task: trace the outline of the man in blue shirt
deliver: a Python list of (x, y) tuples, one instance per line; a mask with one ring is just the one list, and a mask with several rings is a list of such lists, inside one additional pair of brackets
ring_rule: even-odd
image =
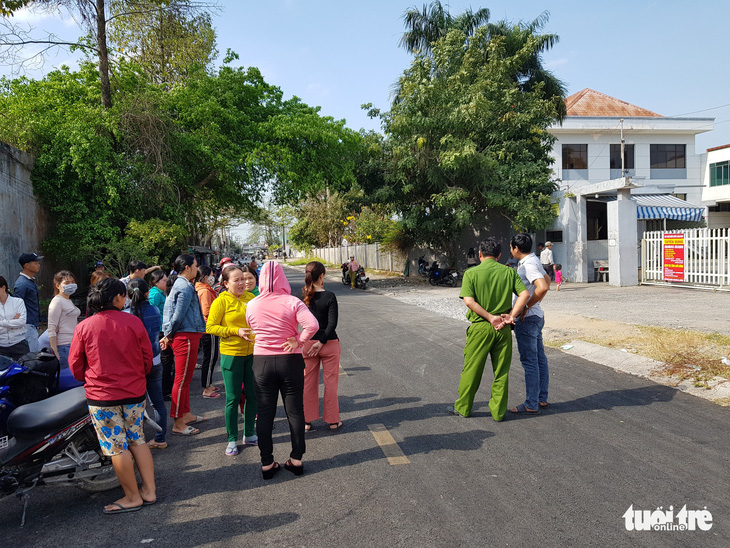
[(23, 253), (18, 260), (22, 270), (14, 285), (14, 296), (23, 299), (26, 309), (26, 338), (31, 352), (40, 352), (40, 346), (38, 340), (38, 328), (40, 324), (40, 311), (38, 287), (35, 278), (36, 274), (40, 271), (41, 266), (40, 261), (44, 258), (34, 253)]

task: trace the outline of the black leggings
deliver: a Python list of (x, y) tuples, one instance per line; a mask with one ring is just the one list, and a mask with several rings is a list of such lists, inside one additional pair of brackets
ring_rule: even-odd
[(305, 365), (301, 354), (288, 354), (284, 355), (253, 355), (253, 370), (258, 408), (257, 433), (262, 465), (267, 466), (274, 463), (272, 434), (279, 393), (281, 393), (290, 428), (292, 448), (290, 458), (300, 460), (305, 452), (305, 428), (303, 402), (304, 374)]
[[(170, 396), (172, 393), (172, 389), (174, 381), (174, 355), (170, 344), (167, 349), (161, 351), (162, 373), (162, 386), (163, 396)], [(160, 334), (160, 338), (162, 338), (162, 334)]]
[(201, 372), (201, 383), (203, 390), (212, 384), (214, 368), (219, 356), (219, 338), (213, 334), (203, 333), (200, 343), (203, 353), (203, 358)]

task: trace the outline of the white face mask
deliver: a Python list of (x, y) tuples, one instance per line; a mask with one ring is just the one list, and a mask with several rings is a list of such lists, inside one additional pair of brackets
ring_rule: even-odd
[(67, 284), (62, 288), (62, 292), (67, 295), (72, 295), (76, 292), (77, 288), (77, 284)]
[(207, 279), (207, 281), (208, 285), (212, 286), (215, 284), (216, 278), (213, 276), (209, 276)]

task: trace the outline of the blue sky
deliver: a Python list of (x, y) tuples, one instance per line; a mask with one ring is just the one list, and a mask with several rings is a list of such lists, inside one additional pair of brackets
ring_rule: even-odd
[[(626, 1), (599, 2), (511, 0), (485, 3), (463, 2), (444, 2), (455, 15), (467, 8), (489, 7), (492, 20), (532, 20), (544, 11), (550, 12), (550, 21), (544, 31), (559, 34), (560, 42), (544, 57), (545, 65), (567, 84), (570, 95), (584, 88), (591, 88), (667, 116), (681, 115), (716, 118), (715, 131), (697, 136), (697, 150), (730, 143), (730, 77), (724, 63), (727, 47), (727, 23), (730, 18), (730, 2), (718, 1), (688, 3), (670, 0), (660, 2)], [(359, 105), (370, 102), (384, 110), (388, 110), (391, 86), (410, 62), (410, 56), (397, 45), (403, 30), (402, 14), (411, 6), (423, 6), (423, 2), (392, 0), (349, 1), (345, 0), (219, 0), (223, 10), (214, 17), (221, 59), (227, 47), (239, 53), (241, 66), (259, 66), (268, 82), (281, 87), (287, 97), (295, 94), (311, 105), (322, 106), (322, 114), (345, 120), (351, 128), (379, 129), (377, 121), (368, 119)], [(21, 15), (35, 25), (71, 39), (78, 34), (72, 20)], [(71, 60), (70, 54), (62, 53), (47, 60), (44, 71)], [(28, 74), (37, 78), (42, 71)], [(0, 67), (0, 75), (9, 71)]]

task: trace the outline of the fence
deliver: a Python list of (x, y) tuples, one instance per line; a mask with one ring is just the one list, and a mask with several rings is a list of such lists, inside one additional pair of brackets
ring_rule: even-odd
[[(642, 241), (642, 283), (649, 284), (658, 283), (667, 284), (708, 286), (726, 290), (730, 290), (730, 229), (726, 228), (718, 229), (708, 229), (690, 229), (667, 231), (646, 232)], [(665, 272), (664, 241), (664, 234), (674, 234), (679, 233), (684, 234), (684, 255), (683, 259), (684, 275), (684, 282), (675, 282), (666, 279)]]
[(402, 272), (405, 267), (406, 257), (399, 254), (383, 250), (378, 242), (373, 244), (367, 244), (313, 249), (313, 254), (318, 257), (329, 263), (339, 265), (349, 260), (349, 256), (354, 256), (357, 261), (364, 267), (379, 270), (384, 270), (398, 272)]

